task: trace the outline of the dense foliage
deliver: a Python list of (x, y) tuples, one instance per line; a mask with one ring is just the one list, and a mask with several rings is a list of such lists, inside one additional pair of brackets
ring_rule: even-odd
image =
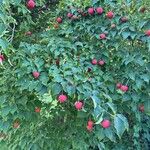
[(5, 148), (3, 144), (7, 145), (6, 149), (15, 150), (71, 150), (122, 150), (127, 149), (148, 150), (150, 146), (150, 45), (150, 17), (149, 8), (144, 5), (150, 3), (147, 1), (135, 1), (127, 2), (123, 1), (115, 2), (95, 0), (79, 0), (75, 2), (71, 0), (53, 1), (46, 2), (38, 0), (36, 1), (30, 0), (26, 2), (19, 0), (8, 0), (4, 1), (0, 1), (0, 45), (1, 49), (0, 62), (0, 127), (1, 147)]

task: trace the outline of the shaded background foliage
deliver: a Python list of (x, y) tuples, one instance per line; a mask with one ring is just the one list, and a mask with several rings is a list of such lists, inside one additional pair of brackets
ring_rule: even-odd
[[(90, 149), (112, 149), (116, 150), (133, 149), (149, 149), (150, 135), (149, 131), (150, 125), (149, 113), (150, 108), (149, 104), (150, 98), (150, 53), (150, 38), (145, 36), (144, 32), (150, 28), (149, 8), (148, 1), (117, 1), (84, 0), (80, 1), (64, 0), (58, 2), (48, 1), (36, 1), (36, 8), (30, 12), (26, 7), (25, 1), (11, 0), (1, 1), (0, 19), (0, 39), (1, 53), (5, 56), (5, 60), (0, 68), (0, 128), (2, 136), (2, 144), (7, 142), (7, 149), (15, 150), (26, 149), (36, 150), (41, 149), (59, 149), (87, 150)], [(78, 11), (79, 8), (85, 11), (92, 6), (96, 7), (102, 6), (105, 11), (102, 16), (95, 15), (93, 16), (82, 17)], [(115, 88), (117, 82), (119, 82), (129, 85), (129, 92), (123, 93)], [(64, 104), (58, 104), (57, 97), (61, 92), (66, 93), (70, 99)], [(99, 124), (104, 117), (111, 120), (111, 127), (108, 129), (103, 129)], [(84, 110), (80, 111), (76, 111), (73, 105), (76, 100), (84, 100)], [(94, 66), (90, 63), (93, 58), (99, 59), (103, 59), (106, 63), (104, 67)], [(95, 126), (93, 132), (89, 133), (86, 129), (87, 119), (91, 119), (95, 121)], [(108, 10), (113, 10), (115, 13), (115, 18), (111, 20), (106, 19), (105, 15)], [(67, 18), (66, 14), (71, 11), (80, 18), (72, 21)], [(58, 25), (58, 29), (55, 30), (56, 18), (60, 16), (63, 18), (63, 23)], [(32, 72), (36, 70), (40, 72), (40, 77), (36, 81), (32, 76)], [(98, 38), (100, 33), (106, 33), (108, 39), (103, 41)], [(141, 103), (145, 105), (145, 113), (139, 112), (138, 107)], [(120, 22), (121, 16), (127, 16), (129, 21), (125, 23)], [(39, 115), (35, 111), (35, 107), (39, 107), (42, 109)], [(15, 122), (19, 123), (20, 127), (14, 130), (13, 126)], [(139, 10), (145, 5), (146, 11), (140, 14)], [(115, 29), (111, 28), (112, 22), (117, 25)], [(24, 34), (29, 31), (33, 32), (30, 36)], [(92, 68), (92, 72), (87, 72), (88, 68)], [(55, 61), (59, 60), (60, 65)], [(73, 6), (71, 9), (67, 6)]]

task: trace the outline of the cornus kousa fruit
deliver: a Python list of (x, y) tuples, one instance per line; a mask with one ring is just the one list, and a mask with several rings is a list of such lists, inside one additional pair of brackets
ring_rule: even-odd
[(75, 102), (75, 107), (77, 110), (81, 110), (83, 107), (83, 103), (79, 101)]
[(104, 128), (109, 128), (111, 123), (110, 122), (110, 121), (106, 119), (101, 122), (101, 126)]
[(36, 80), (40, 75), (40, 73), (36, 71), (35, 71), (33, 72), (32, 73), (33, 76)]
[(41, 109), (40, 107), (35, 107), (35, 111), (36, 113), (40, 113)]
[(141, 7), (139, 11), (142, 13), (144, 13), (146, 9), (145, 7)]
[(89, 120), (87, 124), (89, 126), (93, 126), (94, 124), (94, 122), (90, 120)]
[(139, 107), (139, 111), (144, 112), (144, 105), (142, 103)]
[(94, 8), (90, 8), (89, 7), (88, 12), (90, 15), (94, 15)]
[(16, 129), (20, 127), (20, 126), (19, 122), (14, 122), (13, 127), (14, 128)]
[(98, 64), (97, 63), (97, 60), (96, 59), (92, 59), (92, 62), (90, 62), (94, 65)]
[(83, 12), (82, 15), (84, 17), (88, 16), (86, 15), (88, 14)]
[(58, 59), (55, 61), (57, 66), (59, 66), (60, 62), (60, 60)]
[(103, 8), (101, 7), (100, 7), (96, 8), (96, 10), (97, 14), (101, 15), (103, 12)]
[(74, 15), (72, 13), (68, 13), (67, 16), (69, 19)]
[(24, 34), (30, 36), (33, 34), (31, 33), (33, 32), (29, 31)]
[(62, 94), (58, 96), (58, 101), (61, 103), (65, 103), (63, 102), (67, 101), (67, 96)]
[(99, 60), (98, 63), (101, 67), (102, 66), (105, 64), (104, 60)]
[(88, 68), (87, 72), (91, 72), (92, 69), (90, 68)]
[(35, 6), (35, 1), (33, 0), (29, 0), (27, 3), (28, 10), (29, 9), (33, 9)]
[(120, 90), (124, 92), (127, 92), (128, 90), (128, 86), (126, 85), (121, 85)]
[(71, 19), (74, 20), (80, 19), (77, 17), (79, 16), (74, 15), (73, 15)]
[(58, 24), (54, 24), (54, 28), (57, 29), (59, 28), (59, 25)]
[(99, 35), (100, 39), (106, 39), (106, 34), (102, 33), (101, 35), (100, 33), (100, 37)]
[(150, 29), (146, 31), (145, 34), (146, 36), (150, 36)]
[(91, 132), (93, 130), (93, 126), (89, 126), (87, 125), (86, 127), (89, 132)]
[(116, 85), (117, 89), (120, 89), (122, 85), (121, 83), (117, 83)]
[(117, 26), (115, 24), (111, 24), (111, 28), (115, 28)]
[(106, 16), (108, 19), (112, 19), (114, 17), (114, 13), (112, 11), (108, 11), (110, 12), (107, 12)]
[(63, 18), (59, 17), (55, 20), (59, 23), (62, 23), (62, 19)]
[(1, 64), (4, 60), (5, 59), (3, 55), (1, 53), (0, 56), (0, 62)]
[(124, 23), (128, 21), (128, 18), (126, 17), (122, 17), (121, 20), (122, 23)]

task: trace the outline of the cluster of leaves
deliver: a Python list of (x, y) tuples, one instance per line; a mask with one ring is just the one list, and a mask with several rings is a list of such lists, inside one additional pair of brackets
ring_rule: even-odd
[[(13, 7), (17, 7), (19, 12), (12, 12), (19, 16), (8, 16), (6, 9), (2, 13), (8, 17), (13, 18), (5, 21), (3, 16), (1, 25), (3, 26), (1, 33), (2, 33), (0, 44), (2, 48), (5, 59), (1, 65), (0, 84), (0, 129), (7, 144), (9, 149), (22, 150), (27, 149), (36, 150), (41, 149), (48, 150), (71, 149), (75, 150), (112, 149), (116, 150), (133, 149), (148, 149), (150, 140), (150, 135), (149, 131), (150, 127), (150, 53), (150, 37), (145, 36), (145, 31), (150, 29), (150, 23), (147, 10), (144, 14), (139, 12), (139, 4), (134, 6), (131, 2), (131, 7), (127, 4), (109, 2), (99, 3), (100, 1), (93, 1), (93, 6), (89, 1), (84, 0), (82, 9), (80, 8), (81, 2), (77, 1), (76, 5), (69, 7), (65, 5), (67, 1), (60, 1), (59, 9), (52, 12), (46, 11), (37, 15), (37, 10), (28, 11), (24, 3), (18, 3), (7, 9), (11, 11)], [(98, 15), (95, 11), (95, 15), (89, 15), (87, 11), (90, 4), (95, 8), (101, 5), (104, 10), (103, 15)], [(118, 82), (129, 86), (129, 90), (125, 93), (115, 87)], [(77, 100), (82, 100), (84, 104), (84, 108), (78, 112), (73, 105)], [(58, 103), (57, 98), (62, 92), (68, 96), (68, 100), (62, 104)], [(105, 130), (100, 124), (103, 119), (107, 119), (111, 121), (111, 126)], [(89, 119), (93, 120), (95, 124), (92, 132), (87, 131), (86, 126)], [(100, 60), (104, 60), (105, 65), (101, 66), (91, 64), (93, 58)], [(110, 10), (114, 12), (115, 16), (113, 19), (108, 19), (105, 14)], [(35, 79), (31, 73), (37, 70), (40, 74), (39, 78)], [(67, 18), (68, 11), (77, 17), (73, 19)], [(139, 110), (140, 104), (144, 105), (144, 111), (142, 114)], [(56, 21), (57, 16), (62, 18), (62, 23), (58, 24)], [(106, 35), (106, 39), (102, 40), (98, 36), (103, 33)], [(128, 22), (121, 22), (121, 17), (128, 17)], [(25, 31), (32, 31), (33, 35), (25, 35)], [(44, 4), (44, 0), (41, 4), (37, 2), (37, 7)], [(11, 37), (7, 45), (7, 35)], [(38, 114), (35, 108), (41, 108)], [(12, 24), (16, 24), (18, 26), (13, 28)], [(45, 31), (45, 24), (49, 26)], [(111, 27), (113, 23), (116, 27)], [(82, 12), (86, 13), (83, 17)], [(69, 5), (74, 3), (70, 1)]]

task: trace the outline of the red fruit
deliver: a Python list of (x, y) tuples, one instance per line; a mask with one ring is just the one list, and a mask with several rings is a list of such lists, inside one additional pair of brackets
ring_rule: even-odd
[(87, 15), (88, 14), (83, 12), (82, 15), (82, 16), (86, 17)]
[(106, 35), (103, 33), (102, 34), (101, 33), (99, 37), (101, 38), (99, 39), (106, 39)]
[(94, 122), (90, 120), (89, 120), (87, 124), (88, 126), (92, 127), (94, 124)]
[(59, 23), (62, 23), (62, 19), (63, 18), (59, 17), (55, 20)]
[(108, 11), (110, 12), (107, 12), (106, 16), (108, 19), (112, 19), (114, 17), (114, 13), (112, 11)]
[(76, 10), (78, 11), (78, 13), (82, 14), (83, 12), (83, 10), (81, 9)]
[(115, 28), (116, 26), (117, 25), (113, 24), (112, 23), (111, 28)]
[(97, 63), (97, 60), (95, 59), (93, 59), (91, 63), (94, 65), (98, 64)]
[(121, 23), (122, 22), (124, 23), (128, 21), (128, 18), (126, 17), (122, 17), (121, 19)]
[(128, 86), (124, 85), (123, 84), (120, 88), (121, 91), (126, 92), (128, 91)]
[(54, 28), (57, 29), (59, 28), (59, 25), (58, 24), (54, 24)]
[(40, 75), (40, 73), (36, 71), (32, 72), (32, 74), (35, 79), (39, 77)]
[(56, 65), (58, 65), (59, 67), (60, 62), (58, 58), (56, 61)]
[(33, 34), (31, 33), (33, 32), (29, 31), (25, 33), (25, 35), (29, 35), (29, 36)]
[(100, 14), (100, 16), (103, 12), (103, 8), (101, 7), (100, 7), (96, 8), (97, 15), (98, 14)]
[(110, 122), (110, 121), (106, 119), (101, 122), (101, 126), (104, 128), (109, 128), (111, 123)]
[(3, 61), (1, 57), (0, 59), (0, 63), (4, 62)]
[(88, 12), (90, 15), (94, 15), (94, 8), (90, 8), (89, 7)]
[(78, 16), (74, 15), (72, 16), (72, 20), (77, 20), (78, 18)]
[(121, 83), (117, 83), (116, 87), (118, 88), (116, 89), (120, 89), (122, 85)]
[(5, 57), (4, 59), (4, 55), (0, 54), (1, 63), (3, 60), (4, 62)]
[(150, 36), (150, 29), (146, 31), (145, 34), (146, 36)]
[(101, 66), (102, 66), (106, 63), (102, 60), (99, 60), (98, 64)]
[(87, 124), (87, 127), (86, 127), (89, 132), (91, 132), (93, 130), (93, 126), (88, 126)]
[(144, 105), (142, 103), (139, 107), (139, 111), (144, 112)]
[(143, 7), (141, 9), (140, 7), (140, 12), (143, 13), (144, 13), (146, 9), (147, 8)]
[(91, 72), (92, 69), (90, 68), (88, 68), (87, 72)]
[(40, 113), (41, 109), (42, 108), (36, 107), (35, 106), (35, 111), (36, 113)]
[(79, 101), (75, 102), (75, 107), (77, 110), (81, 110), (83, 106), (83, 103)]
[(34, 0), (29, 0), (27, 3), (28, 10), (29, 9), (33, 9), (35, 7), (35, 3)]
[(63, 95), (59, 95), (58, 100), (60, 103), (64, 103), (67, 99), (67, 96), (62, 94)]
[(20, 126), (19, 122), (14, 122), (13, 127), (14, 128), (16, 129), (20, 127)]
[(70, 18), (74, 15), (72, 13), (68, 13), (67, 16), (69, 18)]

